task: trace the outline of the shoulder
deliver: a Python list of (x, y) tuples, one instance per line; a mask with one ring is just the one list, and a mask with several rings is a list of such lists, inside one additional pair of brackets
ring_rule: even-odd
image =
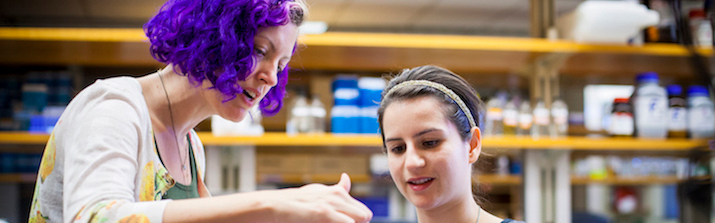
[(102, 108), (97, 105), (108, 105), (107, 110), (112, 111), (118, 108), (117, 104), (122, 104), (129, 105), (132, 110), (142, 110), (142, 108), (146, 107), (141, 87), (138, 81), (132, 77), (112, 77), (114, 78), (101, 79), (88, 86), (80, 92), (77, 95), (66, 108), (70, 110), (80, 111), (88, 109), (92, 110), (97, 109), (101, 110)]
[(97, 80), (79, 93), (78, 96), (82, 95), (85, 96), (96, 96), (97, 93), (112, 93), (129, 97), (136, 98), (142, 96), (142, 91), (141, 86), (135, 78), (126, 76), (122, 76), (120, 77), (114, 77), (105, 79), (101, 79)]
[(85, 137), (89, 134), (96, 133), (95, 130), (107, 130), (116, 128), (127, 129), (143, 129), (148, 127), (150, 122), (148, 110), (143, 96), (141, 87), (136, 79), (132, 77), (115, 77), (111, 78), (98, 80), (84, 89), (72, 99), (56, 124), (55, 129), (58, 134), (58, 138), (64, 138), (68, 132), (72, 132), (83, 135), (78, 137)]
[(504, 223), (526, 223), (522, 221), (518, 221), (511, 219), (507, 219), (509, 218), (505, 219), (501, 222)]

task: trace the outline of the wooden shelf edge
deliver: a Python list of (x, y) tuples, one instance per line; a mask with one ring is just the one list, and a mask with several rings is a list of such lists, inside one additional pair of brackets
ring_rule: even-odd
[(37, 179), (37, 174), (35, 173), (0, 173), (0, 182), (11, 183), (34, 183)]
[[(643, 46), (609, 45), (599, 44), (583, 44), (565, 40), (548, 40), (541, 38), (472, 36), (452, 35), (417, 34), (367, 33), (338, 32), (329, 32), (322, 34), (305, 35), (300, 37), (299, 43), (309, 46), (355, 47), (402, 48), (431, 49), (472, 50), (524, 52), (545, 53), (608, 53), (671, 56), (687, 56), (688, 52), (685, 48), (677, 44), (650, 43)], [(141, 28), (40, 28), (18, 27), (0, 27), (0, 40), (43, 41), (132, 42), (147, 42), (144, 32)], [(711, 55), (714, 51), (710, 48), (701, 48), (697, 51), (703, 55)]]
[(592, 179), (588, 177), (572, 176), (571, 179), (572, 185), (602, 184), (611, 185), (642, 185), (665, 184), (677, 184), (685, 180), (681, 179), (675, 176), (644, 176), (622, 177), (609, 177), (602, 179)]
[[(696, 148), (708, 146), (708, 140), (670, 139), (605, 138), (573, 137), (566, 137), (553, 139), (549, 138), (534, 139), (530, 137), (504, 136), (500, 137), (484, 137), (482, 147), (489, 149), (553, 149), (576, 150), (633, 150), (656, 151), (686, 151)], [(205, 146), (347, 146), (370, 147), (382, 147), (382, 141), (379, 135), (357, 135), (319, 134), (310, 135), (306, 134), (292, 135), (276, 132), (268, 132), (261, 136), (215, 136), (210, 132), (198, 132), (199, 137)], [(0, 144), (27, 144), (44, 145), (49, 138), (49, 134), (37, 134), (25, 132), (0, 132)]]
[(473, 182), (476, 183), (484, 184), (503, 185), (521, 185), (522, 183), (522, 179), (521, 175), (508, 175), (488, 174), (477, 174), (473, 176)]
[[(340, 179), (340, 173), (330, 174), (281, 174), (259, 173), (257, 176), (257, 183), (274, 183), (297, 184), (322, 183), (325, 184), (333, 184), (337, 183)], [(371, 176), (367, 174), (351, 174), (350, 177), (352, 183), (369, 183), (371, 180)]]
[(0, 144), (32, 144), (39, 145), (46, 144), (49, 138), (49, 134), (41, 133), (32, 133), (21, 131), (8, 131), (6, 132), (0, 132)]

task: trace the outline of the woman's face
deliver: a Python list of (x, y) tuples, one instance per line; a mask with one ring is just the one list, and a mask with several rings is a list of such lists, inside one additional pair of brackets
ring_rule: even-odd
[(445, 205), (454, 204), (462, 199), (472, 199), (471, 192), (471, 165), (478, 157), (480, 149), (470, 150), (470, 143), (462, 140), (455, 125), (445, 117), (443, 110), (443, 104), (430, 96), (424, 96), (406, 100), (393, 102), (387, 106), (383, 115), (383, 129), (390, 173), (397, 187), (404, 197), (418, 208), (423, 209), (431, 209)]
[(223, 103), (223, 96), (220, 92), (213, 90), (211, 91), (218, 100), (211, 100), (219, 115), (224, 118), (236, 122), (241, 121), (246, 115), (251, 107), (255, 106), (259, 103), (272, 87), (276, 86), (278, 82), (277, 78), (277, 74), (287, 66), (292, 56), (293, 49), (298, 37), (298, 27), (294, 24), (290, 23), (285, 25), (260, 28), (254, 39), (254, 54), (256, 59), (252, 73), (243, 81), (237, 83), (244, 91), (237, 95), (233, 100)]

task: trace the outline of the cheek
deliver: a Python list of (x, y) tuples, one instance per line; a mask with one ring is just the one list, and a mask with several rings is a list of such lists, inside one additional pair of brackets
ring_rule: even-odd
[(401, 173), (400, 169), (402, 165), (402, 161), (396, 157), (395, 157), (388, 155), (388, 168), (390, 172), (391, 175), (399, 174)]

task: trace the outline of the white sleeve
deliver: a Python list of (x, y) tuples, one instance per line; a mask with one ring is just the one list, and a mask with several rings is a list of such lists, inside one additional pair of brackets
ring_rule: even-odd
[(141, 170), (138, 159), (140, 144), (143, 134), (140, 118), (138, 104), (129, 97), (116, 89), (102, 89), (86, 92), (84, 106), (78, 106), (68, 118), (61, 120), (66, 122), (61, 130), (62, 138), (62, 145), (65, 151), (64, 181), (63, 190), (63, 222), (118, 222), (122, 220), (139, 220), (130, 222), (161, 222), (167, 201), (138, 202), (135, 193), (137, 175)]

